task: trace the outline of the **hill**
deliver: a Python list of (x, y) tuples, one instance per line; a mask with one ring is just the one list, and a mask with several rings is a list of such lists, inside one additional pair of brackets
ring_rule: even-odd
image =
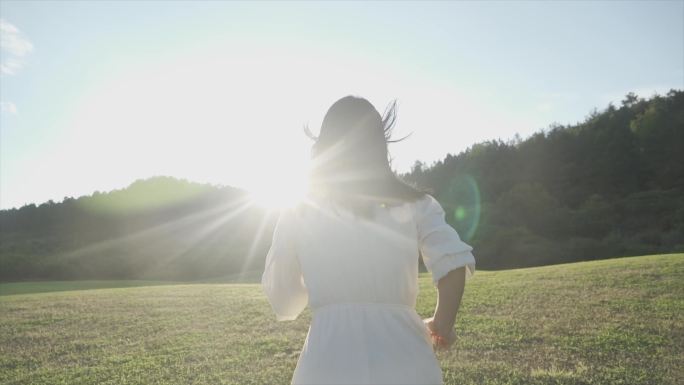
[[(200, 184), (168, 177), (155, 177), (136, 181), (124, 189), (77, 198), (67, 198), (61, 203), (47, 202), (39, 206), (29, 205), (17, 209), (0, 212), (0, 281), (35, 279), (108, 279), (189, 280), (226, 275), (263, 268), (263, 259), (270, 242), (270, 233), (277, 216), (251, 204), (245, 191), (229, 187)], [(256, 236), (262, 227), (266, 229), (261, 237)]]
[[(258, 284), (175, 284), (171, 285), (64, 291), (0, 296), (0, 383), (9, 385), (28, 384), (288, 384), (312, 316), (307, 308), (296, 321), (278, 323)], [(456, 327), (459, 338), (452, 352), (438, 352), (447, 384), (561, 384), (565, 385), (648, 384), (676, 385), (684, 376), (684, 254), (624, 258), (502, 271), (479, 271), (468, 281)], [(428, 274), (421, 274), (417, 310), (423, 318), (431, 316), (437, 295)], [(8, 293), (14, 284), (0, 284), (0, 293)]]

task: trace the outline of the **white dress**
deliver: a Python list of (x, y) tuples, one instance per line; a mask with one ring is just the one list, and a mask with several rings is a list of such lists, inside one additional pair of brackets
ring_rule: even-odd
[(294, 320), (308, 304), (312, 312), (311, 323), (292, 378), (292, 384), (443, 384), (442, 372), (433, 350), (428, 330), (415, 310), (418, 287), (418, 260), (420, 251), (434, 284), (451, 270), (466, 266), (466, 278), (475, 272), (475, 262), (471, 247), (462, 241), (455, 230), (446, 223), (444, 209), (430, 194), (418, 200), (389, 208), (377, 207), (374, 221), (354, 217), (352, 213), (328, 203), (311, 202), (281, 211), (266, 260), (262, 281), (262, 287), (279, 321)]

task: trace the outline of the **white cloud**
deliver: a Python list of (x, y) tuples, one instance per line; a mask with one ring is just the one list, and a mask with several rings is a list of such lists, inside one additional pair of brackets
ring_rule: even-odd
[(8, 102), (2, 101), (0, 103), (0, 113), (3, 114), (17, 114), (17, 109), (16, 105), (12, 102)]
[(0, 19), (0, 48), (3, 58), (0, 64), (0, 74), (7, 75), (14, 75), (24, 66), (24, 57), (33, 50), (33, 45), (21, 32), (16, 26), (4, 20)]
[(22, 68), (23, 64), (21, 61), (14, 59), (10, 58), (0, 63), (0, 73), (8, 75), (12, 75), (16, 74), (18, 70)]

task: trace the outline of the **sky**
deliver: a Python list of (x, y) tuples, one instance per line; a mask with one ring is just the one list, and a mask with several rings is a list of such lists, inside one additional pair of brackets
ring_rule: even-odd
[(580, 123), (594, 109), (603, 110), (611, 101), (616, 107), (629, 91), (645, 98), (684, 87), (684, 1), (418, 2), (373, 2), (83, 1), (1, 1), (0, 8), (0, 209), (123, 188), (137, 179), (160, 175), (269, 192), (304, 180), (311, 142), (302, 132), (305, 124), (316, 134), (327, 108), (336, 100), (350, 94), (367, 98), (382, 113), (389, 102), (397, 100), (396, 138), (411, 134), (410, 138), (389, 146), (395, 171), (407, 172), (416, 160), (430, 164), (485, 140), (524, 138), (551, 125)]

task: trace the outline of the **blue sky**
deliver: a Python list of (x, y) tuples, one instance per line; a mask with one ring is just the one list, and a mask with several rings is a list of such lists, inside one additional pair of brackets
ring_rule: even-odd
[(0, 208), (8, 208), (125, 187), (135, 179), (167, 174), (197, 181), (233, 185), (261, 191), (274, 191), (304, 176), (310, 142), (301, 132), (307, 122), (315, 131), (330, 103), (350, 93), (368, 98), (381, 112), (390, 100), (398, 99), (397, 137), (413, 132), (409, 139), (390, 146), (395, 170), (407, 171), (416, 159), (428, 164), (483, 140), (512, 138), (517, 132), (523, 138), (554, 123), (569, 124), (581, 121), (594, 108), (603, 109), (610, 101), (617, 105), (630, 90), (643, 97), (684, 87), (684, 1), (532, 2), (256, 2), (10, 1), (1, 1), (2, 36), (0, 88)]

